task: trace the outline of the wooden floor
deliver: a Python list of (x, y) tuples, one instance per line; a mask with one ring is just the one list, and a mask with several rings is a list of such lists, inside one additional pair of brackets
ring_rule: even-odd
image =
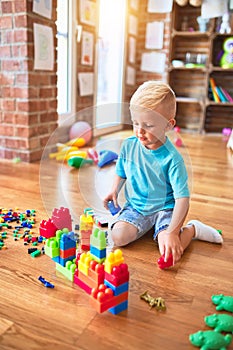
[[(156, 264), (160, 254), (149, 233), (138, 241), (122, 249), (130, 274), (129, 306), (127, 311), (115, 316), (107, 312), (99, 315), (89, 304), (89, 296), (55, 271), (55, 263), (46, 255), (34, 259), (27, 254), (28, 247), (24, 246), (22, 240), (14, 241), (10, 230), (5, 243), (9, 249), (0, 252), (0, 350), (28, 349), (69, 350), (109, 349), (146, 350), (150, 349), (163, 350), (183, 350), (196, 349), (189, 342), (189, 334), (210, 328), (204, 325), (204, 316), (217, 312), (210, 299), (213, 294), (233, 295), (233, 193), (232, 189), (233, 171), (233, 158), (226, 148), (226, 142), (219, 136), (200, 136), (187, 134), (182, 136), (186, 148), (179, 148), (186, 160), (191, 180), (192, 194), (192, 201), (188, 219), (198, 219), (222, 230), (224, 241), (222, 246), (194, 240), (178, 264), (169, 270), (159, 270)], [(78, 223), (78, 219), (84, 208), (91, 206), (102, 215), (112, 220), (103, 208), (101, 199), (109, 189), (114, 169), (113, 165), (100, 169), (93, 165), (77, 170), (55, 162), (42, 161), (41, 164), (29, 164), (0, 161), (0, 174), (1, 192), (0, 207), (11, 208), (18, 207), (21, 211), (34, 208), (37, 212), (37, 233), (40, 220), (49, 218), (52, 208), (64, 205), (71, 210), (74, 224)], [(164, 313), (149, 308), (148, 304), (139, 297), (146, 289), (154, 297), (161, 297), (165, 299), (167, 309)], [(114, 138), (104, 137), (99, 141), (98, 148), (118, 150), (124, 134), (117, 134)], [(55, 289), (47, 289), (37, 280), (40, 275), (55, 285)], [(233, 349), (233, 343), (227, 348)]]

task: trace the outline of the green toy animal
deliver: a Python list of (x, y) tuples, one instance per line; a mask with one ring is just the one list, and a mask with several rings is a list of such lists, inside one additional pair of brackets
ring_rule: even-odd
[(218, 294), (220, 295), (214, 295), (211, 297), (212, 301), (216, 306), (217, 304), (216, 309), (217, 311), (221, 310), (230, 311), (228, 312), (233, 312), (233, 297), (231, 296), (225, 296), (222, 294)]
[(190, 342), (195, 346), (200, 347), (200, 350), (226, 350), (226, 347), (230, 344), (232, 340), (232, 335), (228, 334), (224, 336), (220, 333), (213, 331), (197, 331), (199, 332), (190, 335), (189, 338)]
[(205, 316), (204, 319), (205, 323), (210, 327), (214, 328), (215, 331), (220, 332), (228, 332), (233, 333), (233, 316), (226, 314), (211, 314), (213, 315)]

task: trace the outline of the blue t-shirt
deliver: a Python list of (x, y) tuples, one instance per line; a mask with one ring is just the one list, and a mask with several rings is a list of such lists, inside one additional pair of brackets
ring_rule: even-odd
[(189, 197), (188, 181), (188, 177), (183, 158), (167, 137), (165, 142), (162, 146), (155, 150), (151, 150), (142, 145), (136, 137), (133, 136), (128, 138), (123, 142), (116, 166), (116, 174), (122, 178), (126, 179), (125, 190), (126, 205), (129, 204), (140, 213), (144, 215), (150, 215), (164, 209), (174, 208), (175, 203), (175, 199), (183, 197)]

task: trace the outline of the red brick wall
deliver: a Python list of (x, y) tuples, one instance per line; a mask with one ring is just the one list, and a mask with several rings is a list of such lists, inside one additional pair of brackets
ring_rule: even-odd
[[(34, 70), (34, 54), (33, 31), (33, 23), (37, 23), (52, 27), (54, 34), (54, 47), (56, 47), (56, 29), (55, 25), (56, 15), (56, 0), (53, 0), (53, 14), (51, 20), (32, 12), (32, 1), (20, 0), (6, 1), (2, 0), (0, 4), (0, 34), (1, 38), (0, 57), (0, 158), (12, 159), (16, 157), (20, 157), (22, 161), (30, 162), (40, 160), (45, 145), (51, 134), (57, 127), (57, 90), (56, 83), (57, 81), (56, 72), (57, 67), (55, 62), (53, 71)], [(56, 50), (54, 50), (55, 60), (56, 63)]]

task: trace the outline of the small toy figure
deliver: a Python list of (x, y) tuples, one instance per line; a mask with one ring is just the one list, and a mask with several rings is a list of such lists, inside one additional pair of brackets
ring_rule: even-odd
[(232, 340), (232, 336), (228, 333), (225, 337), (220, 333), (213, 331), (197, 331), (199, 332), (189, 335), (189, 339), (192, 345), (199, 347), (200, 347), (201, 350), (226, 350), (226, 347), (230, 344)]
[(224, 52), (220, 60), (220, 66), (227, 69), (229, 68), (233, 68), (233, 37), (228, 37), (230, 38), (225, 39), (223, 44), (223, 48)]
[(215, 328), (213, 329), (217, 332), (228, 332), (233, 333), (233, 316), (226, 314), (211, 314), (213, 315), (205, 316), (204, 320), (207, 326), (208, 325), (210, 327)]
[(150, 306), (150, 308), (154, 307), (158, 310), (160, 310), (165, 311), (166, 309), (165, 300), (160, 297), (156, 298), (152, 297), (148, 294), (148, 291), (145, 291), (141, 296), (140, 294), (140, 298), (146, 301)]
[(54, 285), (51, 283), (47, 281), (41, 276), (39, 276), (38, 279), (41, 283), (43, 283), (45, 287), (50, 288), (54, 288)]
[(222, 17), (222, 21), (219, 32), (221, 34), (227, 33), (227, 34), (231, 33), (230, 21), (230, 17), (229, 13), (225, 13)]
[(218, 311), (223, 310), (233, 312), (233, 296), (225, 296), (222, 294), (218, 294), (220, 295), (214, 295), (211, 297), (212, 301), (216, 306), (217, 304), (216, 309)]

